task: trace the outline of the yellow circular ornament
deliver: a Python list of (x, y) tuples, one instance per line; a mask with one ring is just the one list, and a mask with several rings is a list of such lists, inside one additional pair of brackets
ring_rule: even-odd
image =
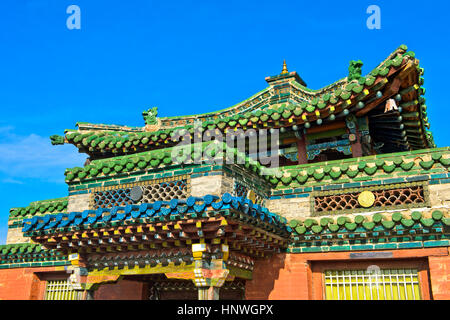
[(358, 197), (358, 201), (361, 206), (365, 208), (369, 208), (372, 207), (375, 201), (375, 196), (372, 192), (368, 191), (363, 191)]

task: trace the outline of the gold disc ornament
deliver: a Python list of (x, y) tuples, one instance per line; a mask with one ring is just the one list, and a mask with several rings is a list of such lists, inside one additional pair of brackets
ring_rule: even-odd
[(361, 206), (365, 208), (369, 208), (372, 207), (375, 201), (375, 196), (372, 192), (368, 191), (363, 191), (358, 197), (358, 201)]

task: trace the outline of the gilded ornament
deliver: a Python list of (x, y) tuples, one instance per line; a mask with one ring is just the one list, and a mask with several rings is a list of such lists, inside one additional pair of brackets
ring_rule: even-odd
[(361, 206), (365, 208), (369, 208), (372, 207), (375, 201), (375, 196), (372, 192), (368, 191), (365, 191), (361, 193), (358, 198), (358, 201)]

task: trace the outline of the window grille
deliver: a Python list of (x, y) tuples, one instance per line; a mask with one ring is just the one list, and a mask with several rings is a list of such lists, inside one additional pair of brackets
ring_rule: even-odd
[(417, 269), (386, 269), (375, 271), (371, 270), (325, 271), (325, 300), (421, 300), (418, 271)]
[(130, 198), (130, 194), (131, 188), (123, 188), (125, 189), (112, 190), (96, 192), (94, 196), (94, 209), (101, 208), (111, 208), (115, 206), (124, 206), (128, 204), (133, 204), (133, 202)]
[[(384, 207), (406, 205), (424, 204), (426, 201), (423, 186), (414, 186), (405, 188), (386, 190), (378, 190), (372, 191), (375, 196), (375, 201), (372, 207)], [(358, 197), (361, 191), (351, 193), (334, 195), (316, 196), (314, 199), (314, 210), (317, 212), (329, 212), (341, 210), (363, 209), (358, 201)]]
[[(181, 180), (155, 183), (142, 186), (143, 195), (141, 200), (136, 203), (152, 203), (158, 201), (169, 201), (173, 199), (186, 199), (189, 193), (188, 186), (188, 182), (185, 178)], [(127, 188), (115, 189), (95, 192), (94, 194), (93, 209), (104, 208), (111, 208), (115, 206), (124, 206), (135, 203), (130, 199), (131, 187)]]
[(183, 179), (184, 180), (180, 180), (168, 182), (163, 182), (155, 184), (144, 186), (143, 202), (151, 203), (158, 201), (169, 201), (173, 199), (185, 199), (188, 197), (187, 186), (187, 180)]
[(65, 280), (53, 280), (47, 281), (45, 296), (45, 300), (81, 300), (82, 291), (78, 291), (74, 290), (72, 286), (67, 279)]

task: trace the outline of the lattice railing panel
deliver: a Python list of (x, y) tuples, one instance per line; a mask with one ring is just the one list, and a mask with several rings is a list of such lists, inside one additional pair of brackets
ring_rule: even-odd
[(151, 203), (158, 201), (169, 201), (173, 199), (186, 199), (189, 194), (187, 179), (180, 179), (182, 180), (167, 181), (138, 186), (142, 189), (142, 198), (138, 201), (134, 202), (131, 197), (132, 187), (107, 190), (94, 192), (92, 205), (93, 209), (104, 208), (111, 208), (115, 206), (124, 206), (128, 204)]
[(169, 201), (173, 199), (185, 199), (188, 197), (187, 190), (187, 180), (177, 180), (179, 181), (163, 182), (159, 183), (145, 186), (143, 186), (143, 202), (150, 203), (157, 201)]
[(130, 198), (130, 194), (131, 188), (124, 188), (126, 189), (121, 189), (101, 191), (94, 194), (94, 209), (101, 208), (111, 208), (115, 206), (124, 206), (128, 204), (132, 204), (134, 202)]
[[(387, 190), (376, 190), (372, 191), (375, 197), (375, 201), (372, 207), (382, 207), (417, 204), (425, 203), (424, 186), (413, 186), (411, 187)], [(344, 210), (349, 210), (363, 208), (359, 203), (358, 198), (361, 192), (356, 192), (352, 193), (342, 194), (319, 196), (314, 197), (314, 207), (316, 212), (322, 212)]]

